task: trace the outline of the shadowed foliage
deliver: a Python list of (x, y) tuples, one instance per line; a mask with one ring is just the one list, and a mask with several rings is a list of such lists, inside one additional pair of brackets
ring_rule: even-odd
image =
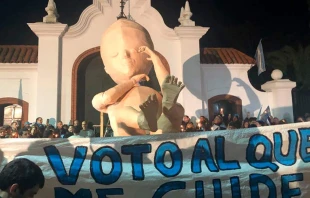
[[(289, 76), (293, 80), (300, 84), (302, 89), (310, 89), (310, 45), (306, 46), (299, 45), (298, 47), (286, 46), (279, 50), (271, 52), (267, 54), (266, 59), (267, 64), (272, 66), (276, 69), (280, 69), (285, 75)], [(294, 71), (294, 73), (291, 72)]]

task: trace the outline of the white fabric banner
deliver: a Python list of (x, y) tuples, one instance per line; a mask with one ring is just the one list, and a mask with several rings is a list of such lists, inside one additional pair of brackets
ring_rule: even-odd
[(273, 197), (302, 197), (309, 198), (310, 170), (309, 166), (310, 158), (310, 123), (301, 123), (228, 131), (184, 133), (148, 136), (119, 137), (115, 138), (67, 139), (0, 139), (0, 151), (1, 169), (9, 161), (15, 158), (24, 157), (34, 161), (43, 171), (46, 181), (44, 188), (39, 191), (38, 197), (64, 198), (124, 197), (128, 198), (171, 197), (185, 198), (192, 197), (200, 198), (207, 197)]

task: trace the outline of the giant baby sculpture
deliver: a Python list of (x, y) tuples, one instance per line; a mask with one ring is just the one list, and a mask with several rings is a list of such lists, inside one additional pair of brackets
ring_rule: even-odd
[[(180, 92), (184, 87), (183, 83), (178, 81), (174, 76), (170, 76), (170, 69), (168, 64), (164, 57), (154, 50), (154, 46), (148, 31), (138, 23), (125, 19), (119, 19), (106, 30), (103, 35), (100, 49), (101, 57), (105, 66), (105, 70), (118, 85), (104, 92), (95, 95), (92, 101), (93, 107), (100, 112), (108, 113), (110, 120), (111, 126), (114, 132), (114, 136), (146, 135), (148, 131), (156, 134), (174, 132), (179, 132), (182, 119), (184, 112), (184, 108), (179, 104), (176, 101)], [(161, 87), (161, 94), (151, 88), (144, 86), (140, 86), (139, 82), (149, 79), (148, 75), (153, 65), (158, 80)]]

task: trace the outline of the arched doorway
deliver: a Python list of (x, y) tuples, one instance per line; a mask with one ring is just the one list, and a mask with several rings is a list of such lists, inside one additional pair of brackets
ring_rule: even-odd
[[(103, 92), (116, 85), (115, 83), (110, 77), (104, 70), (104, 65), (101, 59), (100, 54), (100, 48), (96, 47), (86, 51), (79, 56), (75, 62), (73, 67), (72, 84), (72, 114), (71, 116), (72, 120), (77, 119), (81, 121), (86, 120), (95, 124), (96, 125), (100, 125), (100, 113), (92, 107), (91, 101), (94, 96), (98, 93)], [(105, 121), (107, 121), (107, 115), (105, 115)]]
[[(21, 127), (28, 119), (29, 103), (23, 100), (15, 98), (5, 97), (7, 98), (0, 98), (0, 126), (4, 125), (2, 124), (7, 124), (12, 121), (15, 120), (16, 120), (20, 121)], [(8, 115), (7, 117), (8, 114), (12, 115), (11, 120)], [(10, 112), (6, 112), (6, 117), (5, 114), (5, 110)]]
[(242, 100), (239, 98), (238, 97), (227, 94), (222, 94), (224, 95), (218, 95), (213, 97), (208, 100), (208, 106), (209, 116), (210, 120), (213, 120), (214, 116), (220, 114), (221, 108), (223, 111), (225, 116), (226, 115), (231, 114), (233, 115), (237, 113), (238, 114), (240, 119), (242, 120)]

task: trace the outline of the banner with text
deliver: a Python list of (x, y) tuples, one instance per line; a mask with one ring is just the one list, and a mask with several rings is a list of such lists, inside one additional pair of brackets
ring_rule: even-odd
[(176, 197), (194, 197), (198, 198), (211, 197), (217, 198), (224, 197), (281, 197), (285, 198), (294, 197), (310, 197), (310, 191), (309, 187), (310, 179), (310, 123), (303, 123), (226, 131), (186, 133), (171, 134), (148, 136), (120, 137), (115, 138), (67, 139), (0, 139), (0, 170), (9, 161), (15, 158), (24, 157), (29, 159), (38, 164), (43, 171), (46, 181), (44, 188), (39, 191), (38, 197), (67, 198), (92, 198), (119, 197), (134, 198), (141, 197), (145, 198)]

